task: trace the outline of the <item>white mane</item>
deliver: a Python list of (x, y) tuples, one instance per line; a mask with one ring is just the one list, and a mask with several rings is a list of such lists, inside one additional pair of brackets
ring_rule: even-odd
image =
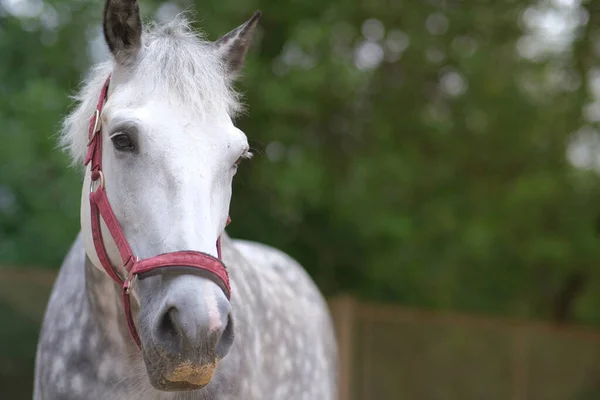
[[(209, 115), (216, 110), (226, 110), (232, 117), (242, 109), (228, 76), (224, 63), (218, 58), (212, 43), (203, 39), (202, 35), (193, 31), (184, 15), (180, 14), (172, 22), (160, 25), (151, 24), (142, 34), (142, 47), (136, 63), (133, 67), (136, 74), (141, 74), (177, 97), (179, 101), (192, 106), (203, 115)], [(73, 98), (76, 102), (76, 106), (64, 119), (59, 141), (60, 146), (69, 153), (74, 163), (79, 164), (83, 162), (87, 148), (87, 135), (89, 119), (94, 112), (103, 83), (113, 69), (113, 61), (109, 60), (93, 66), (88, 76), (83, 82), (79, 91)]]

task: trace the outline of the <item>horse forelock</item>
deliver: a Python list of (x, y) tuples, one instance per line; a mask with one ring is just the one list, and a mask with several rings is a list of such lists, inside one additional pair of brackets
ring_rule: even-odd
[[(142, 41), (142, 49), (135, 64), (131, 66), (133, 76), (143, 77), (143, 80), (161, 89), (161, 93), (173, 98), (164, 101), (174, 100), (192, 109), (201, 117), (209, 116), (213, 113), (226, 111), (232, 118), (243, 109), (239, 96), (234, 89), (223, 60), (219, 58), (212, 43), (206, 40), (201, 32), (194, 31), (185, 13), (181, 13), (169, 23), (152, 23), (145, 26)], [(108, 75), (121, 68), (112, 59), (98, 63), (91, 68), (76, 94), (72, 98), (76, 105), (63, 121), (59, 139), (59, 146), (69, 153), (74, 164), (81, 164), (85, 156), (87, 148), (87, 134), (89, 119), (94, 112), (102, 86)]]

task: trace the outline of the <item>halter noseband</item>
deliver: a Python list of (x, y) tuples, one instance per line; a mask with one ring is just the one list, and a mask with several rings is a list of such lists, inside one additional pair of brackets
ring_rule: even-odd
[[(86, 166), (91, 162), (90, 202), (91, 216), (91, 226), (94, 246), (99, 260), (110, 277), (122, 287), (122, 298), (125, 314), (130, 332), (136, 344), (141, 348), (141, 343), (133, 319), (129, 296), (134, 282), (138, 275), (160, 268), (172, 266), (186, 266), (208, 271), (230, 300), (231, 294), (229, 277), (225, 266), (221, 260), (221, 237), (217, 238), (217, 245), (218, 259), (206, 253), (194, 251), (181, 251), (166, 253), (144, 259), (139, 259), (135, 257), (114, 213), (107, 196), (104, 184), (104, 176), (102, 170), (102, 150), (101, 117), (102, 110), (107, 97), (107, 93), (110, 80), (110, 75), (104, 83), (94, 115), (90, 118), (88, 140), (88, 149), (84, 165)], [(110, 262), (103, 240), (101, 228), (100, 218), (101, 216), (118, 248), (127, 277), (123, 279)], [(98, 187), (93, 191), (94, 183), (99, 180)], [(226, 225), (230, 223), (229, 216)]]

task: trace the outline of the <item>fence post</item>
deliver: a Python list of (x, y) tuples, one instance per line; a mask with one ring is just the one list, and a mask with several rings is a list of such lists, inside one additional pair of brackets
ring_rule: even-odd
[(338, 400), (352, 400), (351, 384), (353, 381), (352, 377), (353, 371), (353, 349), (355, 313), (356, 302), (350, 295), (341, 295), (331, 300), (332, 312), (337, 335), (338, 347)]

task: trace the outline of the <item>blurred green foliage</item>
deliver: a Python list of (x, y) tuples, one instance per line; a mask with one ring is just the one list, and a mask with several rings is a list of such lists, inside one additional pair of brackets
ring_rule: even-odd
[[(250, 112), (236, 122), (246, 132), (258, 156), (242, 168), (235, 181), (230, 235), (270, 243), (300, 260), (326, 294), (349, 290), (364, 298), (436, 308), (571, 320), (591, 324), (600, 324), (600, 275), (595, 265), (600, 255), (595, 221), (600, 213), (600, 182), (593, 168), (575, 168), (567, 155), (588, 154), (590, 149), (571, 150), (576, 138), (597, 139), (594, 94), (599, 17), (597, 0), (580, 5), (575, 1), (379, 1), (245, 1), (224, 0), (193, 3), (145, 1), (140, 6), (148, 19), (193, 6), (199, 24), (211, 40), (241, 24), (256, 8), (265, 11), (240, 85)], [(92, 50), (103, 46), (100, 35), (101, 2), (21, 0), (0, 4), (0, 265), (32, 265), (58, 268), (79, 227), (80, 175), (56, 147), (56, 133), (74, 92), (92, 61)], [(554, 20), (555, 29), (562, 29), (552, 51), (534, 53), (535, 26), (545, 14), (563, 16), (562, 25)]]

